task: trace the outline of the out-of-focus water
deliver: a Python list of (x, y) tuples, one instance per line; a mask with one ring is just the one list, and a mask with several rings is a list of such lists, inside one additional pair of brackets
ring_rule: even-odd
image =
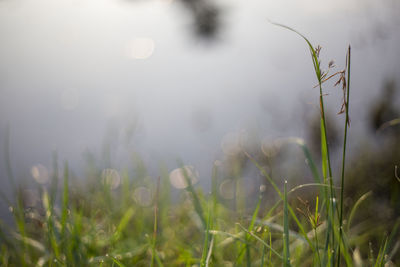
[[(238, 1), (211, 1), (218, 9), (218, 29), (210, 36), (196, 35), (192, 7), (184, 1), (150, 0), (142, 1), (104, 0), (0, 0), (0, 7), (0, 159), (2, 186), (6, 187), (4, 148), (5, 132), (8, 124), (10, 129), (10, 148), (12, 165), (17, 178), (34, 176), (51, 166), (51, 153), (56, 150), (61, 162), (66, 161), (78, 172), (85, 166), (84, 151), (91, 151), (100, 158), (110, 148), (110, 166), (127, 166), (131, 161), (131, 151), (138, 152), (149, 166), (163, 160), (173, 170), (177, 158), (196, 167), (202, 177), (208, 177), (213, 160), (222, 158), (239, 133), (245, 132), (256, 135), (259, 139), (286, 136), (306, 137), (305, 119), (310, 112), (318, 112), (318, 90), (313, 88), (316, 83), (306, 43), (294, 33), (269, 24), (268, 19), (296, 28), (314, 43), (322, 46), (321, 56), (324, 67), (334, 58), (339, 70), (343, 67), (348, 44), (352, 45), (351, 109), (352, 117), (352, 139), (356, 142), (358, 133), (365, 132), (366, 107), (373, 102), (387, 78), (398, 80), (400, 69), (400, 31), (400, 3), (393, 0), (315, 1), (311, 0), (291, 1)], [(336, 113), (341, 106), (341, 91), (329, 85), (326, 89), (328, 109)]]

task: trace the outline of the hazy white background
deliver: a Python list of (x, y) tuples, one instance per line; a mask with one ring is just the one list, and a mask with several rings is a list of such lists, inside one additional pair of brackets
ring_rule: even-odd
[[(180, 1), (154, 0), (131, 1), (115, 0), (0, 0), (0, 157), (1, 179), (5, 180), (4, 161), (4, 147), (5, 131), (8, 123), (11, 132), (10, 147), (12, 164), (18, 178), (29, 177), (32, 165), (41, 164), (50, 167), (52, 151), (57, 151), (61, 162), (67, 160), (77, 172), (85, 165), (83, 152), (89, 150), (100, 158), (107, 143), (111, 148), (111, 164), (118, 166), (129, 164), (131, 151), (137, 151), (149, 165), (162, 159), (173, 168), (178, 157), (200, 170), (200, 176), (208, 176), (211, 162), (223, 156), (221, 142), (228, 133), (248, 132), (257, 135), (259, 139), (283, 136), (306, 136), (304, 118), (311, 112), (318, 112), (318, 90), (312, 88), (316, 83), (306, 43), (293, 33), (268, 23), (268, 19), (294, 27), (308, 37), (314, 45), (321, 44), (323, 65), (334, 59), (339, 71), (343, 66), (347, 45), (352, 44), (351, 138), (356, 141), (357, 134), (364, 131), (366, 106), (373, 102), (386, 79), (398, 79), (400, 67), (399, 45), (400, 41), (400, 3), (394, 0), (339, 0), (294, 0), (235, 0), (213, 1), (220, 9), (221, 26), (215, 39), (205, 40), (194, 34), (191, 16)], [(333, 112), (340, 110), (341, 98), (339, 88), (326, 87), (328, 108)]]

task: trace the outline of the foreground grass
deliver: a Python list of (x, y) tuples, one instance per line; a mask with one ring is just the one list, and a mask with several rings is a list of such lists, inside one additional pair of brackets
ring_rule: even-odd
[[(49, 184), (39, 185), (29, 193), (13, 185), (16, 198), (12, 201), (3, 196), (9, 206), (15, 222), (14, 226), (2, 224), (0, 228), (0, 263), (4, 266), (282, 266), (394, 266), (399, 257), (397, 251), (399, 246), (397, 230), (400, 221), (395, 222), (378, 234), (372, 229), (363, 228), (363, 221), (355, 224), (360, 208), (371, 193), (366, 191), (349, 209), (344, 209), (346, 151), (347, 133), (349, 121), (350, 67), (350, 47), (347, 54), (345, 69), (331, 75), (321, 70), (319, 57), (320, 47), (315, 48), (304, 35), (300, 35), (306, 42), (310, 51), (320, 93), (321, 172), (303, 140), (294, 137), (287, 140), (301, 148), (313, 178), (309, 183), (291, 187), (280, 177), (274, 177), (264, 169), (258, 159), (244, 150), (241, 155), (261, 172), (266, 183), (260, 192), (250, 197), (243, 195), (237, 182), (231, 200), (225, 201), (218, 190), (222, 182), (222, 167), (217, 164), (213, 167), (210, 193), (206, 193), (192, 184), (194, 172), (190, 167), (183, 166), (174, 173), (179, 176), (180, 190), (171, 189), (172, 174), (163, 169), (158, 179), (148, 178), (144, 168), (134, 174), (108, 169), (92, 168), (85, 181), (73, 180), (66, 163), (61, 174), (55, 171)], [(338, 76), (338, 84), (342, 86), (344, 97), (341, 113), (345, 113), (342, 164), (336, 175), (340, 182), (335, 186), (330, 156), (324, 105), (323, 82)], [(304, 188), (313, 188), (315, 193), (309, 200), (295, 200), (293, 196)], [(233, 164), (236, 176), (240, 176), (240, 165)], [(10, 183), (14, 184), (11, 168), (9, 168)], [(54, 170), (60, 169), (55, 158)], [(379, 243), (372, 243), (378, 235)], [(284, 25), (278, 25), (293, 31)], [(367, 243), (368, 250), (363, 249)]]

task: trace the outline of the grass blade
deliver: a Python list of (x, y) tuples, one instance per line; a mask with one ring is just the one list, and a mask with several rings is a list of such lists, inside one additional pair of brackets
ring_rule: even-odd
[[(261, 167), (259, 163), (251, 156), (246, 152), (244, 152), (245, 154), (261, 172), (263, 174), (273, 187), (279, 196), (282, 200), (285, 198), (273, 180), (265, 170), (265, 169)], [(307, 242), (309, 246), (313, 253), (315, 253), (315, 249), (312, 243), (309, 238), (308, 238), (303, 226), (299, 220), (298, 219), (292, 208), (288, 204), (288, 210), (295, 221), (300, 230), (301, 234)]]
[(284, 229), (283, 238), (283, 248), (284, 266), (286, 267), (290, 266), (290, 260), (289, 241), (289, 222), (288, 209), (287, 190), (287, 181), (285, 181), (284, 186), (284, 212), (283, 225)]
[(236, 224), (244, 231), (248, 234), (250, 235), (260, 242), (266, 247), (273, 253), (281, 259), (283, 260), (285, 258), (281, 255), (268, 244), (260, 238), (253, 233), (248, 231), (248, 230), (238, 223)]
[(67, 241), (66, 232), (66, 225), (68, 214), (69, 193), (68, 182), (68, 175), (69, 177), (68, 170), (68, 163), (65, 163), (64, 172), (63, 194), (62, 197), (62, 204), (61, 223), (61, 237), (64, 243), (65, 242)]
[(347, 226), (347, 231), (351, 230), (350, 229), (351, 224), (356, 211), (357, 211), (359, 206), (370, 196), (372, 195), (372, 191), (370, 191), (364, 194), (357, 200), (352, 209), (349, 216)]
[(125, 267), (125, 265), (117, 259), (114, 257), (110, 256), (110, 257), (113, 262), (114, 263), (118, 265), (120, 267)]
[(186, 168), (181, 164), (182, 165), (181, 170), (183, 173), (184, 177), (186, 181), (187, 186), (185, 189), (190, 193), (192, 197), (193, 203), (195, 210), (201, 221), (205, 230), (207, 227), (207, 223), (204, 217), (203, 209), (198, 196), (193, 186), (192, 181), (187, 172)]
[(209, 241), (210, 233), (209, 233), (211, 226), (212, 215), (211, 212), (211, 203), (209, 199), (208, 206), (208, 213), (207, 226), (206, 226), (204, 242), (202, 256), (201, 260), (200, 265), (202, 267), (206, 266), (207, 258), (209, 253), (212, 253), (210, 252), (209, 251), (209, 245), (210, 247)]
[[(346, 89), (347, 93), (346, 94), (347, 98), (344, 104), (345, 104), (345, 115), (346, 113), (345, 122), (344, 138), (343, 145), (342, 161), (341, 182), (340, 207), (339, 228), (339, 243), (343, 242), (342, 241), (343, 229), (342, 230), (343, 224), (343, 208), (344, 190), (345, 170), (346, 152), (347, 136), (349, 121), (349, 103), (350, 81), (350, 74), (351, 52), (351, 48), (349, 45), (346, 59), (347, 71), (347, 78)], [(339, 267), (341, 254), (340, 253), (340, 248), (341, 246), (339, 244), (338, 257), (338, 261), (337, 263)]]
[[(259, 210), (261, 203), (262, 197), (260, 194), (259, 200), (255, 209), (253, 213), (252, 218), (250, 224), (248, 228), (248, 232), (251, 232), (253, 229)], [(250, 248), (247, 243), (244, 246), (244, 248), (246, 252), (246, 258), (247, 266), (251, 266), (251, 257)], [(249, 235), (247, 233), (245, 237), (246, 241), (249, 239)]]
[(159, 195), (160, 179), (162, 178), (158, 177), (157, 182), (156, 193), (155, 197), (154, 210), (154, 222), (153, 233), (152, 248), (152, 252), (151, 265), (149, 266), (154, 266), (154, 262), (156, 253), (156, 241), (157, 237), (158, 221), (158, 203)]
[(130, 221), (134, 214), (134, 210), (131, 206), (131, 208), (127, 209), (121, 219), (113, 236), (112, 241), (112, 242), (116, 242), (121, 237), (122, 233), (128, 225), (129, 221)]
[(212, 236), (209, 247), (209, 251), (208, 251), (206, 260), (205, 265), (205, 267), (208, 267), (209, 265), (212, 253), (214, 241), (215, 236)]

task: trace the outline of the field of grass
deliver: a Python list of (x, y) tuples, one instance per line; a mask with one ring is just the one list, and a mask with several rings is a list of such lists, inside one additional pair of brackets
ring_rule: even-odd
[[(291, 28), (276, 24), (300, 35), (305, 41), (310, 52), (319, 90), (321, 153), (316, 157), (312, 155), (303, 139), (290, 138), (286, 141), (300, 147), (312, 180), (297, 186), (290, 185), (280, 177), (276, 177), (264, 168), (258, 157), (251, 152), (243, 150), (240, 154), (241, 161), (247, 161), (260, 171), (265, 183), (251, 196), (245, 196), (240, 188), (244, 185), (240, 179), (232, 178), (233, 187), (230, 199), (224, 199), (220, 190), (225, 166), (219, 162), (212, 166), (211, 191), (206, 192), (194, 184), (196, 173), (192, 168), (181, 163), (181, 167), (172, 172), (162, 168), (160, 177), (153, 179), (148, 177), (144, 166), (138, 165), (134, 176), (128, 172), (92, 167), (86, 179), (76, 179), (70, 174), (67, 162), (62, 168), (64, 173), (54, 172), (46, 185), (38, 183), (37, 190), (27, 192), (20, 186), (14, 184), (11, 167), (7, 170), (16, 198), (11, 200), (2, 195), (14, 218), (15, 225), (0, 223), (0, 265), (5, 266), (336, 266), (396, 266), (400, 264), (398, 227), (400, 223), (400, 215), (395, 208), (387, 222), (363, 216), (363, 212), (373, 192), (361, 189), (355, 195), (346, 195), (346, 186), (357, 187), (355, 183), (348, 180), (348, 174), (355, 178), (357, 167), (346, 158), (349, 121), (351, 50), (349, 46), (346, 56), (346, 66), (339, 72), (323, 71), (319, 57), (320, 47), (313, 46), (308, 39)], [(334, 78), (343, 91), (343, 104), (341, 110), (344, 128), (340, 168), (333, 169), (327, 130), (323, 88), (324, 82)], [(234, 177), (239, 177), (242, 167), (240, 160), (229, 163)], [(400, 192), (391, 193), (393, 205), (398, 207)], [(305, 189), (311, 189), (312, 194), (304, 196), (300, 193)], [(60, 169), (56, 157), (53, 170)], [(393, 182), (400, 183), (396, 172)], [(328, 63), (328, 70), (333, 70), (333, 63)], [(377, 228), (370, 225), (378, 223)], [(299, 191), (301, 198), (296, 198)]]

